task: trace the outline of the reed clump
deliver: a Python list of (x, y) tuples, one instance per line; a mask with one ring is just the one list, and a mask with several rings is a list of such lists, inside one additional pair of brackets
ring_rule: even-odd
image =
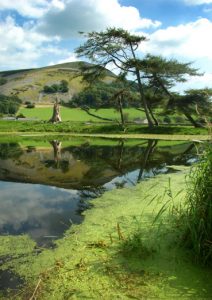
[(183, 243), (189, 248), (193, 251), (196, 260), (203, 263), (208, 265), (212, 263), (212, 147), (210, 146), (201, 158), (199, 163), (193, 167), (189, 175), (188, 185), (187, 190), (187, 205), (182, 217), (184, 230), (183, 239)]

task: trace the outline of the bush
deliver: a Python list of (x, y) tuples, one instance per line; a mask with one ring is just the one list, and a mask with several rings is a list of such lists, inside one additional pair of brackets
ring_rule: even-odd
[(21, 102), (21, 100), (16, 96), (8, 96), (1, 94), (0, 95), (0, 113), (5, 114), (15, 114), (18, 110), (20, 106)]
[(21, 113), (17, 115), (16, 118), (16, 119), (21, 118), (26, 118), (26, 116), (25, 116)]
[(189, 247), (194, 253), (196, 260), (203, 262), (205, 264), (212, 264), (212, 149), (210, 148), (205, 154), (201, 161), (194, 167), (190, 174), (189, 179), (188, 189), (187, 196), (187, 208), (185, 212), (182, 217), (184, 230), (183, 241), (187, 247)]
[(68, 92), (69, 88), (68, 87), (68, 82), (65, 80), (60, 80), (62, 81), (58, 84), (54, 84), (50, 86), (46, 85), (44, 86), (43, 91), (45, 93), (50, 94), (59, 92), (62, 93)]
[(29, 104), (28, 105), (27, 103), (26, 108), (35, 108), (35, 104), (31, 103)]
[(7, 83), (7, 79), (2, 77), (0, 77), (0, 86), (6, 84)]
[(163, 118), (163, 122), (169, 124), (171, 123), (171, 120), (169, 116), (166, 116)]
[(181, 116), (176, 116), (175, 119), (176, 123), (182, 124), (180, 123), (185, 123), (185, 119)]

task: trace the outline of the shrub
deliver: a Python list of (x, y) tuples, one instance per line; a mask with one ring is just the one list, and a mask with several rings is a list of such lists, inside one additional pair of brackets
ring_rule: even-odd
[(35, 108), (35, 104), (31, 103), (29, 104), (28, 105), (27, 103), (26, 108)]
[(24, 116), (25, 115), (21, 113), (17, 115), (16, 118), (16, 119), (21, 118), (27, 118)]
[(176, 116), (175, 119), (176, 123), (180, 123), (178, 124), (182, 123), (185, 123), (185, 119), (181, 116)]
[(166, 123), (170, 124), (171, 122), (171, 120), (169, 116), (165, 116), (163, 119), (163, 122)]
[(187, 196), (187, 208), (185, 212), (182, 217), (184, 229), (183, 241), (187, 247), (189, 247), (194, 253), (196, 260), (200, 261), (206, 264), (212, 263), (212, 149), (210, 148), (204, 155), (200, 162), (193, 169), (190, 174), (189, 179), (188, 189)]
[(0, 86), (6, 84), (7, 83), (7, 79), (2, 77), (0, 77)]
[(8, 96), (1, 94), (0, 95), (0, 113), (7, 114), (15, 114), (18, 110), (20, 106), (21, 102), (21, 101), (18, 97), (13, 95), (14, 96)]

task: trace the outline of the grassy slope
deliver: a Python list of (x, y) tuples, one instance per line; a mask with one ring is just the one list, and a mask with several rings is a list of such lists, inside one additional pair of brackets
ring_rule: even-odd
[[(0, 237), (0, 255), (8, 255), (16, 257), (11, 263), (16, 272), (28, 281), (27, 289), (22, 294), (16, 295), (16, 299), (23, 299), (26, 295), (29, 299), (40, 278), (42, 280), (37, 291), (38, 299), (101, 299), (128, 299), (132, 298), (139, 299), (153, 298), (160, 299), (201, 299), (210, 298), (212, 291), (211, 281), (212, 277), (212, 271), (194, 265), (187, 253), (183, 253), (174, 240), (176, 236), (175, 229), (167, 225), (167, 209), (163, 216), (164, 226), (153, 226), (152, 221), (166, 201), (183, 204), (184, 193), (184, 179), (185, 173), (177, 173), (170, 175), (165, 175), (140, 183), (135, 188), (111, 191), (106, 193), (100, 198), (93, 201), (94, 207), (85, 213), (86, 217), (84, 223), (68, 230), (64, 238), (57, 241), (57, 247), (53, 250), (44, 250), (37, 256), (33, 242), (25, 236), (15, 237)], [(144, 245), (149, 250), (149, 254), (145, 251), (125, 253), (123, 251), (123, 241), (118, 238), (122, 236), (125, 240), (139, 229)], [(164, 193), (167, 189), (170, 176), (171, 180), (172, 192), (174, 196), (171, 201), (168, 192), (163, 198)], [(118, 222), (120, 230), (116, 230)], [(6, 262), (6, 268), (11, 262)], [(20, 256), (23, 251), (26, 255)], [(154, 195), (158, 196), (153, 199)]]
[[(88, 122), (90, 121), (95, 122), (99, 122), (100, 120), (96, 118), (89, 115), (85, 112), (80, 109), (61, 107), (61, 109), (60, 109), (62, 121), (69, 121)], [(21, 108), (17, 114), (21, 113), (28, 118), (36, 118), (40, 120), (49, 120), (52, 115), (52, 107), (40, 107), (32, 109), (22, 108)], [(91, 109), (91, 113), (98, 115), (104, 118), (110, 118), (115, 120), (119, 120), (120, 118), (120, 114), (115, 110), (111, 108), (112, 109), (98, 109), (100, 110)], [(132, 108), (128, 109), (124, 109), (124, 113), (128, 115), (129, 119), (131, 121), (136, 118), (145, 118), (144, 113)]]
[[(1, 86), (0, 87), (0, 93), (7, 95), (16, 94), (23, 102), (28, 101), (35, 102), (41, 104), (50, 103), (55, 101), (55, 95), (42, 95), (41, 91), (42, 92), (44, 85), (51, 85), (55, 83), (58, 83), (62, 80), (67, 80), (69, 85), (69, 92), (64, 94), (60, 95), (60, 99), (66, 101), (70, 100), (71, 96), (76, 93), (80, 92), (85, 86), (81, 81), (81, 77), (76, 77), (80, 62), (71, 62), (42, 68), (25, 70), (17, 70), (5, 72), (0, 72), (0, 76), (4, 76), (7, 80), (7, 83)], [(105, 81), (109, 81), (113, 80), (113, 74), (109, 71), (107, 71)]]

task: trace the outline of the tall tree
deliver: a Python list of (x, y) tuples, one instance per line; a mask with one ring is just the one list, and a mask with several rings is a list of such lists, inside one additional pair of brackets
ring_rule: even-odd
[[(174, 59), (167, 59), (160, 56), (154, 56), (149, 54), (141, 60), (137, 62), (141, 75), (142, 79), (145, 80), (145, 87), (144, 91), (150, 113), (156, 124), (157, 120), (153, 114), (152, 107), (159, 105), (166, 99), (166, 102), (176, 104), (176, 93), (173, 92), (172, 89), (176, 84), (178, 82), (183, 82), (187, 81), (189, 76), (199, 76), (203, 74), (198, 73), (198, 70), (192, 67), (190, 63), (181, 63)], [(182, 103), (187, 99), (181, 98)], [(188, 118), (188, 109), (186, 112)]]
[(142, 106), (146, 115), (149, 127), (152, 127), (159, 124), (154, 116), (146, 96), (146, 91), (145, 87), (147, 86), (156, 91), (154, 92), (165, 94), (172, 98), (172, 95), (170, 88), (177, 82), (182, 82), (186, 81), (186, 76), (194, 76), (199, 75), (196, 69), (192, 68), (190, 63), (180, 63), (175, 60), (168, 60), (158, 56), (147, 55), (144, 59), (139, 58), (137, 51), (141, 43), (147, 41), (146, 37), (138, 35), (131, 34), (127, 31), (119, 28), (108, 28), (106, 31), (96, 32), (85, 34), (87, 41), (81, 46), (76, 49), (76, 52), (79, 57), (85, 56), (96, 65), (84, 65), (82, 71), (83, 79), (89, 82), (101, 77), (105, 72), (105, 67), (111, 64), (118, 69), (119, 75), (124, 74), (125, 76), (130, 75), (136, 80)]
[(97, 32), (92, 32), (84, 35), (88, 40), (82, 45), (76, 49), (76, 52), (79, 57), (85, 56), (91, 61), (97, 65), (89, 66), (84, 66), (82, 72), (83, 78), (89, 81), (93, 80), (100, 76), (104, 74), (106, 67), (111, 64), (119, 70), (119, 73), (132, 74), (137, 82), (141, 101), (147, 118), (149, 127), (154, 127), (154, 121), (151, 117), (144, 94), (140, 71), (138, 62), (139, 60), (137, 57), (137, 50), (142, 41), (147, 41), (146, 37), (138, 35), (131, 34), (127, 31), (120, 28), (109, 28), (105, 31)]
[[(176, 94), (171, 97), (168, 103), (167, 107), (167, 111), (171, 111), (172, 113), (176, 111), (183, 113), (190, 123), (195, 127), (204, 127), (204, 123), (207, 123), (207, 116), (210, 116), (212, 111), (212, 89), (204, 88), (206, 89), (195, 89), (187, 90), (184, 95), (180, 95)], [(197, 118), (201, 119), (205, 117), (205, 119), (200, 122), (194, 119), (193, 115), (196, 115)]]

